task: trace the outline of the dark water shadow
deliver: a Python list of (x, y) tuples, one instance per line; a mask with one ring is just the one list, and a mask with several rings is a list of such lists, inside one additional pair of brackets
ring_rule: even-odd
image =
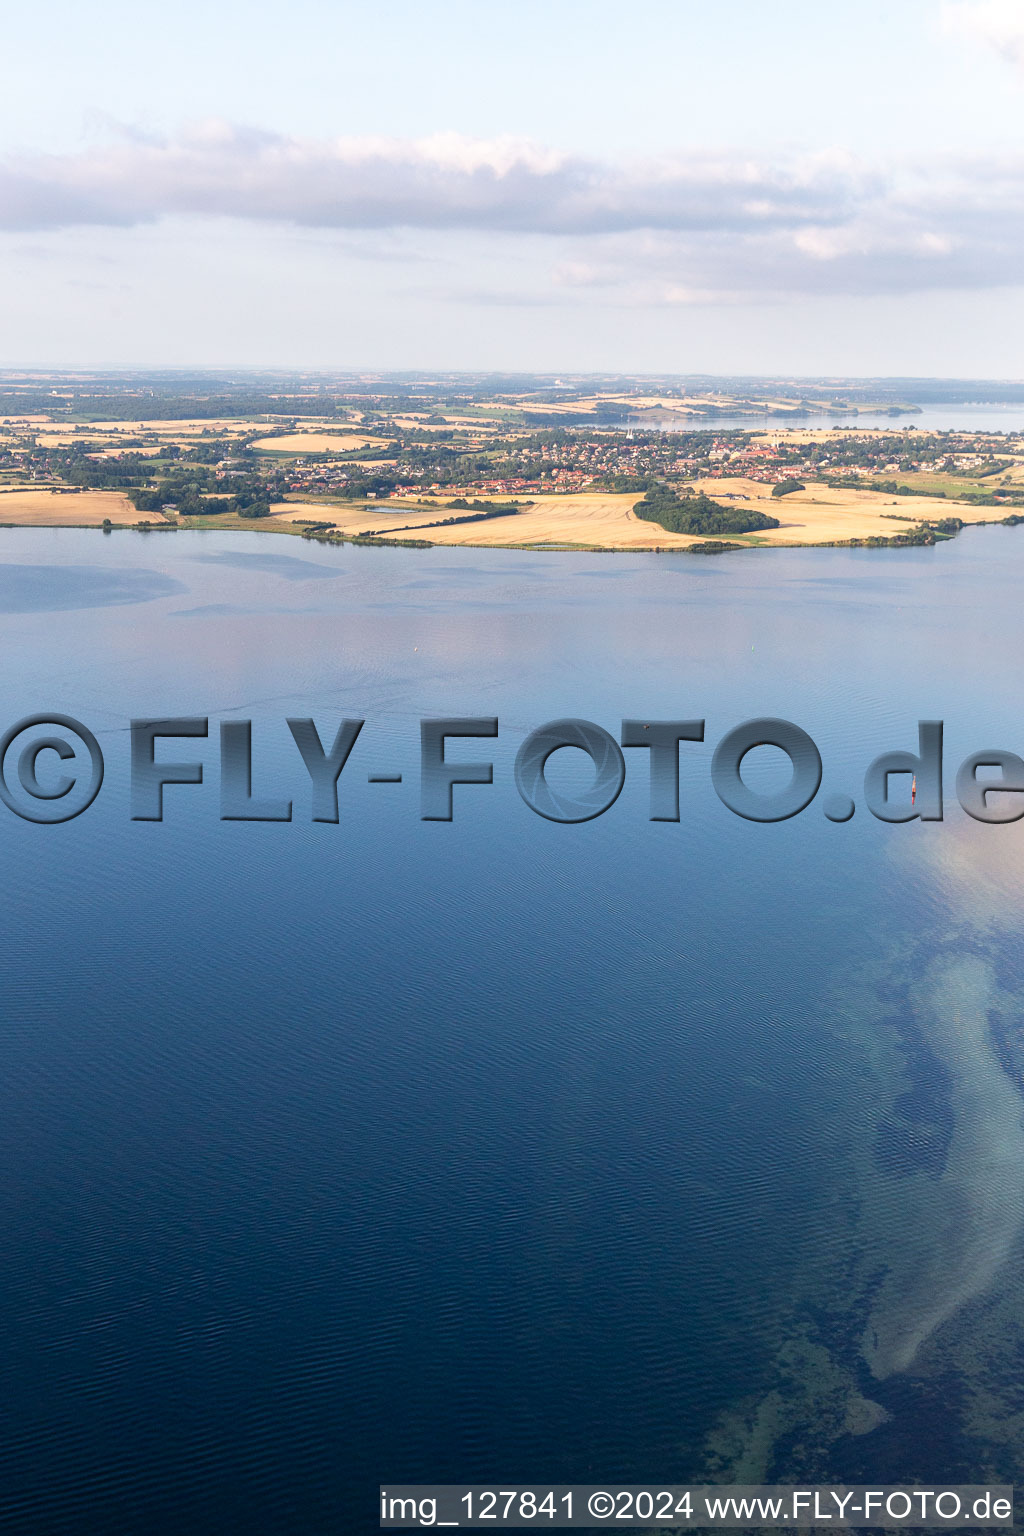
[(95, 566), (29, 565), (0, 563), (0, 612), (6, 614), (62, 611), (141, 603), (186, 592), (185, 584), (163, 573), (144, 569), (111, 569)]

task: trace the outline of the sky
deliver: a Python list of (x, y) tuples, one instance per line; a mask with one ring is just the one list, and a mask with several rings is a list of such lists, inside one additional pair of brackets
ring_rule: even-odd
[(114, 0), (51, 0), (44, 11), (10, 7), (4, 20), (0, 144), (0, 368), (259, 368), (1024, 377), (1024, 0), (903, 0), (825, 7), (817, 0), (646, 0), (416, 0), (376, 6), (344, 0), (179, 0), (172, 9)]

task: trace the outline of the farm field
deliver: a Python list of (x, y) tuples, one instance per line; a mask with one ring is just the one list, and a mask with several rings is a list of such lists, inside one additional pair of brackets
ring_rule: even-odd
[(12, 491), (0, 491), (0, 523), (30, 526), (100, 526), (106, 518), (114, 525), (135, 525), (143, 515), (148, 521), (168, 521), (161, 512), (138, 513), (124, 494), (112, 491), (86, 491), (74, 493), (21, 489)]
[(308, 431), (296, 431), (285, 435), (264, 437), (254, 440), (251, 446), (258, 451), (292, 454), (321, 453), (343, 453), (358, 449), (385, 447), (388, 440), (365, 434), (345, 434), (313, 429)]
[[(791, 409), (806, 393), (791, 386), (709, 389), (659, 381), (503, 379), (418, 379), (391, 391), (369, 374), (330, 390), (326, 380), (218, 381), (208, 394), (159, 380), (130, 392), (68, 379), (62, 389), (10, 375), (0, 427), (0, 491), (24, 486), (24, 498), (0, 507), (0, 521), (131, 523), (163, 516), (188, 527), (300, 533), (302, 523), (327, 521), (348, 537), (363, 532), (466, 546), (592, 547), (611, 550), (678, 549), (716, 537), (753, 546), (834, 544), (895, 537), (944, 520), (1015, 522), (1024, 508), (1024, 431), (946, 429), (829, 423), (821, 387), (812, 411), (826, 420), (764, 425), (764, 411)], [(646, 490), (703, 493), (719, 508), (699, 536), (672, 532), (632, 512)], [(780, 520), (780, 528), (728, 534), (731, 508), (749, 508)], [(449, 517), (518, 502), (520, 513), (444, 524)], [(707, 412), (760, 413), (757, 424), (715, 424)], [(842, 407), (849, 414), (866, 409), (879, 397), (858, 387)], [(771, 490), (784, 480), (804, 487), (779, 498)], [(910, 409), (890, 390), (890, 415)], [(55, 493), (62, 487), (85, 493), (66, 499)], [(38, 407), (42, 399), (55, 401), (49, 414)]]
[[(897, 497), (868, 491), (835, 489), (816, 485), (782, 498), (771, 498), (769, 486), (751, 480), (718, 478), (696, 485), (724, 505), (753, 508), (780, 519), (780, 528), (761, 531), (754, 535), (730, 535), (730, 540), (766, 544), (827, 544), (854, 538), (885, 537), (914, 528), (921, 520), (960, 515), (977, 521), (977, 511), (939, 498)], [(632, 510), (638, 499), (635, 494), (582, 494), (532, 497), (533, 505), (514, 516), (423, 530), (423, 537), (435, 543), (484, 547), (514, 543), (549, 544), (576, 543), (617, 549), (686, 547), (700, 539), (666, 531), (658, 524), (636, 517)], [(276, 503), (272, 510), (276, 521), (294, 522), (315, 519), (332, 522), (345, 534), (371, 532), (383, 534), (459, 514), (442, 503), (377, 507), (322, 501)]]
[(178, 438), (192, 439), (198, 436), (248, 436), (254, 431), (267, 430), (268, 423), (234, 419), (215, 420), (207, 419), (146, 420), (141, 418), (133, 421), (99, 421), (84, 423), (70, 423), (48, 420), (25, 421), (21, 419), (5, 419), (0, 422), (0, 431), (20, 433), (30, 431), (40, 438), (44, 436), (65, 445), (79, 438), (86, 440), (106, 436), (114, 441), (141, 435), (154, 435), (170, 440)]
[[(531, 497), (535, 504), (516, 515), (425, 530), (421, 536), (434, 543), (488, 547), (516, 544), (585, 544), (617, 549), (685, 547), (695, 539), (667, 532), (657, 525), (635, 518), (631, 510), (638, 497), (611, 493)], [(275, 517), (289, 522), (319, 516), (336, 524), (339, 531), (351, 534), (367, 531), (384, 534), (396, 529), (461, 515), (443, 504), (397, 507), (389, 506), (387, 511), (360, 507), (350, 510), (341, 504), (286, 504), (272, 508)]]
[(779, 519), (780, 527), (759, 532), (757, 541), (774, 544), (801, 544), (830, 543), (852, 538), (885, 537), (913, 528), (922, 521), (959, 516), (965, 521), (980, 521), (977, 509), (945, 498), (895, 496), (870, 490), (846, 489), (814, 483), (780, 498), (772, 498), (770, 485), (739, 477), (699, 480), (695, 487), (722, 504), (749, 507)]

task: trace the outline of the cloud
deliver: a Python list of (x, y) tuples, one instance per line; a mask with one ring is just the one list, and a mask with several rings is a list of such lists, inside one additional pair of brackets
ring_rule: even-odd
[(700, 229), (708, 226), (753, 229), (838, 219), (862, 192), (861, 179), (847, 164), (817, 157), (781, 167), (753, 159), (694, 153), (623, 167), (567, 155), (517, 138), (478, 140), (448, 133), (416, 141), (371, 136), (324, 141), (289, 138), (212, 121), (170, 141), (131, 137), (78, 154), (12, 157), (0, 164), (0, 229), (35, 229), (85, 224), (130, 225), (172, 214), (212, 215), (287, 222), (321, 228), (368, 229), (408, 227), (564, 234), (599, 233), (636, 228)]
[(1024, 70), (1024, 9), (1019, 0), (954, 0), (942, 7), (942, 24), (945, 32), (972, 37), (994, 48), (1004, 59)]
[[(785, 158), (698, 151), (623, 163), (588, 159), (517, 138), (475, 139), (449, 133), (416, 140), (374, 136), (325, 140), (290, 137), (213, 121), (170, 139), (126, 133), (77, 153), (9, 157), (0, 164), (0, 231), (42, 231), (85, 226), (132, 227), (170, 218), (223, 218), (328, 234), (343, 242), (368, 241), (367, 254), (385, 237), (399, 260), (407, 246), (410, 260), (439, 232), (497, 236), (508, 251), (512, 237), (553, 242), (545, 280), (503, 302), (578, 302), (668, 305), (781, 297), (797, 293), (903, 293), (929, 288), (992, 287), (1020, 282), (1019, 251), (1024, 240), (1024, 157), (889, 166), (883, 173), (838, 152)], [(994, 3), (947, 8), (957, 12), (1011, 14)]]

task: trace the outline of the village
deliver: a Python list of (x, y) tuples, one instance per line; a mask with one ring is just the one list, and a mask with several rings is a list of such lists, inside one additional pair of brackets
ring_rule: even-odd
[[(1017, 433), (927, 430), (906, 420), (881, 429), (850, 424), (745, 426), (604, 419), (601, 408), (538, 409), (479, 391), (470, 397), (372, 394), (362, 382), (357, 390), (310, 402), (305, 396), (147, 397), (152, 416), (140, 418), (138, 393), (88, 398), (73, 387), (32, 398), (8, 395), (0, 421), (0, 523), (248, 529), (294, 533), (323, 525), (345, 539), (429, 527), (429, 541), (622, 548), (687, 547), (696, 541), (637, 520), (632, 509), (653, 487), (693, 493), (764, 514), (784, 495), (789, 513), (778, 530), (756, 529), (745, 536), (749, 544), (908, 538), (924, 523), (990, 521), (1024, 506), (1024, 437)], [(467, 516), (441, 517), (440, 511), (469, 498), (475, 505)]]

